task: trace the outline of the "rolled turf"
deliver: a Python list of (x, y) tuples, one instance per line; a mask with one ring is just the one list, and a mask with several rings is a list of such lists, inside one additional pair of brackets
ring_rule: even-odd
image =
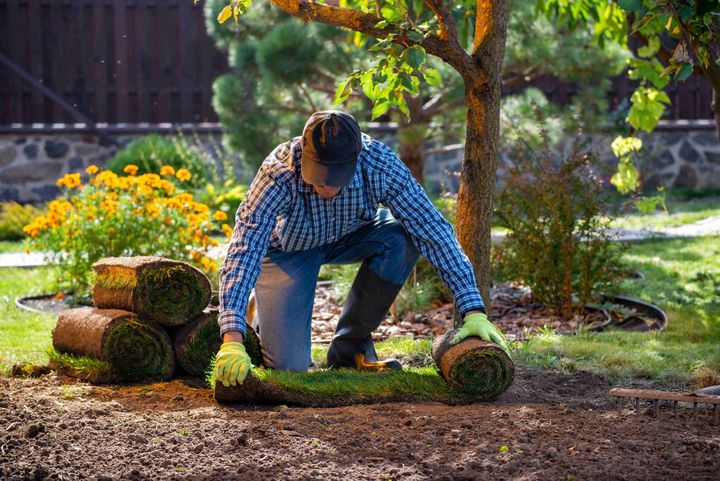
[(107, 362), (112, 370), (113, 377), (125, 382), (133, 382), (168, 379), (172, 376), (175, 365), (173, 350), (170, 338), (163, 328), (151, 321), (140, 319), (132, 312), (116, 309), (101, 309), (89, 307), (83, 307), (61, 311), (56, 325), (52, 332), (53, 346), (57, 352), (90, 358)]
[(93, 300), (96, 308), (121, 309), (137, 313), (140, 318), (154, 321), (166, 327), (172, 327), (184, 325), (200, 314), (210, 301), (212, 290), (209, 279), (200, 271), (187, 263), (159, 257), (138, 256), (134, 257), (114, 257), (101, 259), (92, 265), (97, 275), (93, 290)]
[[(214, 357), (219, 350), (222, 343), (218, 321), (218, 307), (210, 306), (189, 323), (177, 329), (170, 333), (173, 343), (176, 361), (186, 373), (192, 376), (204, 377)], [(254, 330), (248, 326), (245, 338), (244, 345), (253, 365), (258, 366), (262, 365), (262, 356), (259, 337)]]
[(179, 328), (171, 334), (174, 348), (176, 361), (185, 372), (193, 376), (203, 376), (222, 344), (218, 322), (218, 309), (214, 307), (208, 307), (189, 323)]
[(452, 389), (478, 399), (485, 400), (492, 400), (507, 390), (513, 382), (515, 369), (514, 364), (508, 355), (496, 344), (484, 341), (476, 337), (467, 338), (454, 346), (449, 342), (457, 331), (451, 330), (434, 340), (432, 351), (432, 356), (440, 373)]

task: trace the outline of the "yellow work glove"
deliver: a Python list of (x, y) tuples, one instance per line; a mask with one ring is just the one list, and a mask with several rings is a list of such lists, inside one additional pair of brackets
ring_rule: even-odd
[(251, 367), (251, 362), (243, 344), (239, 342), (224, 342), (221, 346), (216, 358), (216, 380), (222, 383), (226, 387), (243, 383)]
[(475, 336), (489, 342), (493, 342), (497, 344), (509, 354), (509, 352), (505, 338), (501, 331), (493, 324), (489, 321), (487, 315), (483, 313), (475, 313), (465, 316), (462, 326), (451, 340), (450, 343), (455, 344), (470, 336)]

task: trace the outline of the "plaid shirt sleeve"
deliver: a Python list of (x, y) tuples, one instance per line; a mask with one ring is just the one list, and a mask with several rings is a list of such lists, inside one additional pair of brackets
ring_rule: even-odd
[(246, 310), (250, 292), (256, 281), (260, 271), (260, 263), (267, 251), (271, 234), (276, 222), (276, 218), (287, 208), (291, 197), (287, 186), (277, 176), (278, 163), (266, 162), (261, 166), (246, 196), (237, 211), (235, 218), (235, 226), (226, 257), (221, 266), (220, 271), (219, 299), (220, 305), (218, 322), (220, 327), (221, 336), (227, 331), (241, 331), (244, 337), (246, 330)]
[(477, 310), (485, 311), (485, 307), (477, 286), (472, 265), (457, 240), (452, 226), (433, 205), (424, 190), (414, 178), (409, 170), (389, 147), (383, 145), (381, 149), (386, 171), (381, 173), (383, 180), (378, 184), (383, 185), (382, 203), (390, 208), (393, 215), (405, 228), (411, 236), (417, 248), (431, 263), (436, 269), (440, 277), (450, 290), (454, 298), (458, 310), (463, 317), (468, 311)]

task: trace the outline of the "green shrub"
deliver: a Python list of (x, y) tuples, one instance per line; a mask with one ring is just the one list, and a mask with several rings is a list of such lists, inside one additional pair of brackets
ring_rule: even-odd
[(187, 184), (192, 188), (198, 188), (204, 186), (209, 182), (217, 182), (217, 174), (211, 160), (202, 152), (198, 146), (192, 144), (183, 136), (172, 138), (166, 138), (151, 134), (141, 139), (135, 140), (115, 154), (107, 163), (108, 169), (119, 175), (123, 175), (124, 170), (127, 165), (134, 165), (138, 167), (137, 174), (151, 173), (160, 174), (162, 166), (170, 165), (177, 170), (184, 168), (190, 172), (191, 176)]
[(608, 229), (611, 219), (606, 215), (608, 208), (601, 191), (601, 182), (590, 167), (596, 159), (593, 153), (583, 151), (585, 147), (578, 134), (567, 158), (554, 159), (542, 126), (543, 147), (539, 150), (517, 147), (512, 152), (517, 164), (509, 169), (505, 184), (497, 196), (495, 215), (500, 225), (507, 228), (509, 232), (503, 244), (496, 249), (498, 265), (504, 274), (531, 287), (535, 299), (554, 307), (562, 316), (571, 316), (596, 297), (599, 291), (609, 288), (617, 279), (621, 272), (618, 266), (622, 248), (611, 240)]
[(32, 218), (42, 213), (42, 209), (29, 204), (23, 205), (13, 201), (0, 202), (0, 240), (5, 241), (13, 241), (20, 240), (27, 236), (22, 228), (33, 219)]

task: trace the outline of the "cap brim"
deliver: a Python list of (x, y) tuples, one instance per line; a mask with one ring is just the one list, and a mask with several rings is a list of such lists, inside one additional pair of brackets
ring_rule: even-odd
[(301, 172), (303, 180), (310, 185), (319, 185), (331, 187), (342, 187), (348, 184), (354, 176), (357, 164), (357, 158), (355, 158), (343, 163), (337, 163), (330, 165), (326, 164), (322, 164), (308, 156), (303, 155), (301, 162)]

